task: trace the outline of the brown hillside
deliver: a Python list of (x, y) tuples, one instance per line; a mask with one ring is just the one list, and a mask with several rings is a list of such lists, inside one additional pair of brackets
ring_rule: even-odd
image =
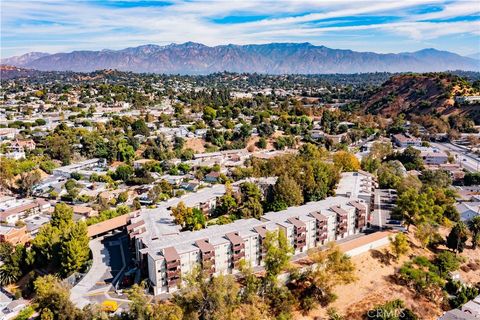
[(407, 116), (414, 115), (436, 114), (442, 116), (448, 116), (457, 114), (468, 115), (472, 118), (480, 120), (479, 115), (475, 110), (478, 110), (479, 106), (470, 107), (456, 106), (454, 97), (464, 95), (473, 95), (478, 94), (467, 81), (457, 76), (448, 74), (438, 73), (430, 73), (428, 74), (412, 74), (395, 76), (391, 78), (386, 82), (375, 92), (365, 100), (364, 105), (367, 112), (375, 114), (380, 114), (389, 117), (394, 117), (401, 113), (405, 113)]

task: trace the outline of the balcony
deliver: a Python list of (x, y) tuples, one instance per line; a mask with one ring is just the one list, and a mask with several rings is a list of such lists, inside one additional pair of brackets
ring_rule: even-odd
[(317, 222), (316, 226), (318, 230), (319, 229), (326, 228), (327, 227), (327, 223), (324, 221), (320, 221), (321, 222)]
[(233, 249), (234, 251), (236, 250), (243, 249), (245, 248), (245, 244), (244, 243), (241, 243), (233, 245)]
[(355, 223), (355, 227), (357, 228), (361, 228), (365, 227), (366, 224), (364, 219), (360, 220), (357, 220)]
[(206, 274), (210, 276), (214, 274), (215, 272), (215, 268), (206, 268), (208, 269), (203, 269), (203, 270)]
[(169, 280), (167, 283), (169, 287), (177, 285), (179, 281), (179, 279), (174, 279), (176, 280)]
[(324, 234), (320, 235), (316, 237), (316, 241), (323, 241), (327, 240), (328, 237), (327, 234)]
[(299, 241), (301, 242), (296, 242), (294, 243), (294, 247), (295, 249), (302, 248), (306, 246), (306, 242), (304, 241)]
[(297, 234), (303, 233), (306, 232), (306, 227), (297, 227), (294, 229), (294, 233)]
[(343, 220), (337, 223), (337, 228), (340, 227), (346, 227), (348, 225), (348, 221), (347, 220)]
[(245, 253), (243, 252), (238, 252), (240, 253), (235, 253), (232, 255), (232, 259), (235, 261), (237, 261), (245, 257)]
[(300, 241), (304, 240), (302, 241), (306, 240), (306, 234), (304, 233), (302, 234), (297, 235), (294, 239), (296, 241)]
[(169, 269), (177, 267), (180, 265), (180, 261), (179, 260), (175, 260), (173, 261), (169, 261), (166, 263), (167, 269)]
[(180, 273), (178, 269), (177, 271), (167, 271), (167, 277), (170, 279), (174, 279), (179, 278)]
[(205, 260), (203, 261), (208, 260), (215, 256), (215, 253), (213, 252), (208, 252), (206, 253), (202, 253), (202, 259)]

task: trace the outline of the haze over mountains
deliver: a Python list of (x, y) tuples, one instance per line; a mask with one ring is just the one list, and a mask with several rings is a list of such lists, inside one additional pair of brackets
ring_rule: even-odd
[(172, 44), (164, 46), (146, 45), (119, 50), (79, 51), (52, 54), (33, 52), (20, 56), (2, 59), (1, 64), (47, 71), (70, 71), (87, 72), (102, 69), (116, 69), (124, 71), (176, 74), (205, 74), (224, 71), (239, 72), (252, 72), (274, 74), (298, 73), (303, 74), (386, 72), (428, 72), (452, 70), (480, 71), (480, 61), (449, 52), (431, 49), (395, 54), (381, 54), (370, 52), (361, 52), (328, 48), (324, 46), (315, 46), (309, 43), (275, 43), (256, 45), (223, 45), (210, 47), (199, 43), (188, 42), (181, 44)]

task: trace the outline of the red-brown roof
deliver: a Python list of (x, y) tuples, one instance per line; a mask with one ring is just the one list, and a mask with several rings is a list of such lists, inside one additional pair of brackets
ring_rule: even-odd
[(213, 245), (209, 243), (207, 239), (203, 239), (195, 241), (196, 245), (198, 246), (202, 253), (208, 252), (212, 252), (214, 251), (214, 247)]
[(233, 245), (241, 244), (245, 241), (237, 234), (232, 232), (233, 233), (227, 233), (226, 236)]
[(323, 215), (319, 212), (314, 212), (309, 214), (317, 220), (322, 221), (326, 221), (327, 219), (327, 217)]
[(364, 211), (366, 210), (366, 207), (361, 203), (357, 201), (351, 201), (348, 203), (356, 208), (356, 209)]
[(306, 227), (306, 224), (302, 221), (297, 218), (289, 218), (288, 221), (293, 224), (296, 228), (299, 228)]
[(163, 256), (164, 256), (166, 261), (168, 262), (180, 260), (180, 255), (179, 257), (178, 253), (174, 247), (169, 247), (164, 249)]
[(330, 209), (339, 215), (343, 216), (348, 215), (348, 211), (347, 213), (345, 210), (338, 206), (334, 206), (330, 208)]

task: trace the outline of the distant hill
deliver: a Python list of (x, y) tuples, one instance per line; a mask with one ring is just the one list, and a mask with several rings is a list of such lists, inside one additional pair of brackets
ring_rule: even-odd
[(428, 73), (426, 74), (406, 74), (393, 76), (374, 92), (370, 96), (366, 97), (363, 103), (366, 112), (376, 114), (380, 114), (391, 117), (395, 117), (402, 113), (409, 115), (438, 115), (442, 116), (459, 115), (468, 115), (478, 123), (480, 122), (480, 105), (460, 106), (455, 103), (455, 96), (472, 95), (477, 95), (480, 93), (461, 77), (452, 74), (442, 73)]
[(466, 57), (478, 60), (480, 61), (480, 52), (478, 52), (471, 54), (466, 56)]
[(47, 53), (37, 52), (31, 52), (23, 55), (6, 58), (1, 60), (1, 64), (6, 65), (8, 65), (20, 67), (24, 67), (35, 60), (49, 55), (51, 55)]
[(225, 71), (276, 74), (318, 74), (341, 73), (390, 72), (427, 72), (453, 70), (480, 71), (479, 61), (449, 52), (432, 49), (426, 49), (415, 52), (394, 54), (381, 54), (370, 52), (358, 52), (347, 50), (332, 49), (324, 46), (315, 46), (309, 43), (275, 43), (256, 45), (225, 45), (210, 47), (198, 43), (188, 42), (183, 44), (172, 44), (164, 46), (150, 45), (128, 48), (122, 50), (78, 51), (52, 54), (38, 53), (30, 53), (22, 56), (3, 59), (1, 63), (22, 67), (48, 71), (76, 71), (87, 72), (103, 69), (115, 69), (123, 71), (162, 73), (173, 74), (206, 74)]
[(21, 68), (15, 66), (7, 65), (0, 65), (0, 78), (5, 80), (23, 77), (30, 77), (35, 76), (41, 74), (41, 72), (39, 71), (29, 69)]

